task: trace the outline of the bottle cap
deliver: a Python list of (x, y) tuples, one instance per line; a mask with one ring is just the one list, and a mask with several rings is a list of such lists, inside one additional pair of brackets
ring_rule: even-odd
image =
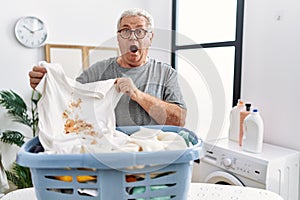
[(246, 111), (250, 111), (251, 105), (251, 103), (247, 103), (245, 104), (246, 106)]

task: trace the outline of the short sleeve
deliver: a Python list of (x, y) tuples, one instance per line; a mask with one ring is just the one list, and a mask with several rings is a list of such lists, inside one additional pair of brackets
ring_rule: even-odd
[(170, 68), (168, 74), (165, 87), (164, 95), (163, 97), (165, 101), (176, 104), (185, 109), (186, 109), (186, 105), (184, 101), (180, 86), (178, 82), (178, 75), (176, 71), (174, 69)]

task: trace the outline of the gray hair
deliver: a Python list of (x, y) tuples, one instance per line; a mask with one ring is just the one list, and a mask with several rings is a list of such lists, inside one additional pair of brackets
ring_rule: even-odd
[(119, 30), (121, 22), (121, 21), (124, 17), (131, 16), (141, 16), (145, 17), (148, 22), (148, 28), (152, 29), (154, 26), (154, 20), (152, 16), (146, 11), (140, 8), (135, 8), (133, 9), (125, 10), (121, 15), (118, 21), (117, 25), (117, 29)]

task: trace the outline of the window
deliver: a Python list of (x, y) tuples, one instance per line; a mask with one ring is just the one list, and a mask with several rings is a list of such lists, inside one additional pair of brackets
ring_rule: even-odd
[(172, 65), (178, 70), (179, 78), (188, 108), (187, 127), (195, 131), (204, 139), (208, 140), (226, 136), (228, 135), (229, 121), (229, 114), (232, 107), (238, 100), (240, 96), (242, 42), (243, 20), (244, 0), (227, 0), (223, 1), (217, 0), (173, 0), (172, 21)]
[(80, 75), (84, 69), (88, 68), (92, 64), (93, 64), (99, 60), (109, 57), (118, 56), (119, 52), (118, 48), (111, 47), (93, 46), (82, 45), (62, 44), (45, 44), (45, 54), (47, 62), (56, 62), (61, 64), (63, 68), (65, 73), (69, 78), (74, 79)]

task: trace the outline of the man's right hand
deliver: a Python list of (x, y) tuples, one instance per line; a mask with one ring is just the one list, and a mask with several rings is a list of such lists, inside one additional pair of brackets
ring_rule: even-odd
[(47, 71), (45, 67), (37, 66), (35, 66), (31, 69), (33, 70), (29, 72), (30, 81), (30, 85), (34, 90), (36, 87), (39, 83)]

